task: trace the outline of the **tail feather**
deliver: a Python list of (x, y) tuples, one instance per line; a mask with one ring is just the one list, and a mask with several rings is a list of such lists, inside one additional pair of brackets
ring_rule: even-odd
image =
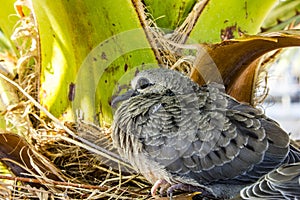
[(285, 163), (295, 163), (300, 162), (300, 150), (295, 147), (291, 145), (290, 146), (290, 150), (284, 162)]
[[(295, 163), (291, 163), (283, 165), (277, 169), (270, 172), (261, 178), (255, 183), (249, 186), (242, 189), (240, 193), (240, 198), (243, 199), (300, 199), (300, 191), (299, 189), (300, 185), (299, 181), (300, 177), (300, 162)], [(291, 160), (289, 161), (295, 161), (291, 159), (299, 159), (299, 152), (292, 149), (290, 156)]]

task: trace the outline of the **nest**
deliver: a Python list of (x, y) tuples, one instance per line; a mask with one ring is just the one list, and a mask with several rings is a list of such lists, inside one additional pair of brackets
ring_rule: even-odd
[[(49, 122), (41, 121), (36, 128), (29, 124), (28, 115), (20, 116), (23, 111), (32, 107), (32, 103), (28, 103), (24, 105), (15, 106), (12, 110), (6, 112), (5, 117), (13, 122), (16, 120), (23, 121), (22, 126), (17, 126), (18, 130), (26, 131), (26, 134), (15, 134), (8, 132), (0, 132), (1, 154), (1, 161), (10, 168), (11, 173), (3, 168), (0, 179), (4, 180), (0, 182), (0, 195), (2, 199), (91, 199), (112, 198), (125, 199), (140, 198), (144, 199), (149, 197), (149, 191), (151, 186), (143, 177), (136, 173), (132, 167), (119, 158), (116, 149), (113, 148), (110, 136), (111, 129), (108, 127), (100, 127), (80, 121), (76, 123), (70, 123), (61, 124), (56, 122)], [(15, 126), (8, 126), (16, 132)]]
[[(38, 32), (33, 15), (25, 16), (19, 7), (24, 6), (31, 8), (27, 1), (17, 1), (15, 5), (17, 12), (21, 16), (12, 38), (20, 50), (21, 56), (18, 60), (15, 56), (1, 55), (3, 61), (0, 66), (4, 69), (15, 69), (4, 74), (2, 71), (0, 81), (5, 81), (12, 95), (6, 105), (3, 113), (6, 123), (7, 130), (0, 133), (1, 143), (12, 151), (1, 156), (1, 161), (8, 167), (9, 171), (4, 167), (1, 168), (0, 195), (1, 199), (107, 199), (111, 198), (122, 199), (138, 198), (143, 199), (151, 198), (150, 193), (151, 184), (135, 171), (130, 165), (119, 158), (117, 151), (113, 147), (110, 136), (111, 130), (110, 125), (101, 127), (80, 120), (76, 122), (68, 122), (63, 124), (36, 101), (38, 92), (40, 72), (39, 54), (37, 46)], [(196, 54), (196, 47), (183, 45), (185, 28), (179, 33), (175, 31), (172, 35), (166, 35), (154, 23), (151, 18), (147, 18), (147, 31), (161, 64), (165, 67), (177, 70), (189, 76)], [(39, 118), (41, 111), (47, 115), (46, 119)]]

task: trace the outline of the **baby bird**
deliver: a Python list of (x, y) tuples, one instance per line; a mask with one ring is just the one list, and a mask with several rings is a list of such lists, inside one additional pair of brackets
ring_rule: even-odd
[(114, 114), (113, 131), (112, 137), (114, 145), (118, 150), (121, 157), (125, 159), (153, 185), (151, 192), (154, 196), (160, 187), (160, 193), (167, 191), (167, 195), (172, 195), (173, 191), (178, 189), (192, 191), (201, 191), (203, 195), (209, 195), (220, 198), (230, 198), (236, 196), (242, 188), (255, 182), (264, 175), (285, 163), (294, 163), (300, 161), (300, 153), (291, 146), (288, 134), (274, 121), (265, 116), (261, 111), (249, 105), (241, 103), (225, 93), (224, 86), (215, 83), (199, 86), (187, 77), (176, 71), (162, 68), (141, 71), (131, 82), (132, 89), (123, 95), (116, 98), (113, 104), (123, 101)]

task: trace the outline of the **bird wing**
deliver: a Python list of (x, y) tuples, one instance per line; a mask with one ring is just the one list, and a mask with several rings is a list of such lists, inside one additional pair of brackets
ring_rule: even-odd
[[(200, 88), (197, 94), (201, 96), (200, 100), (203, 105), (200, 109), (199, 125), (196, 139), (181, 159), (183, 164), (190, 166), (188, 176), (203, 183), (214, 182), (216, 181), (229, 183), (231, 179), (235, 183), (242, 181), (247, 182), (255, 181), (264, 174), (270, 171), (282, 163), (285, 159), (289, 150), (289, 139), (287, 134), (279, 127), (277, 123), (264, 116), (261, 111), (245, 104), (240, 103), (219, 90), (221, 89), (212, 84)], [(205, 98), (205, 103), (202, 102)]]
[(124, 102), (119, 110), (118, 118), (122, 119), (117, 126), (120, 132), (119, 145), (127, 158), (132, 159), (132, 151), (140, 152), (155, 163), (161, 166), (177, 181), (184, 182), (193, 178), (202, 184), (229, 179), (255, 180), (262, 174), (266, 173), (286, 156), (288, 149), (288, 138), (286, 133), (280, 129), (276, 123), (266, 118), (257, 110), (247, 105), (241, 104), (225, 94), (221, 92), (219, 88), (211, 84), (197, 89), (194, 93), (184, 94), (171, 94), (173, 93), (139, 95), (131, 98), (130, 101)]

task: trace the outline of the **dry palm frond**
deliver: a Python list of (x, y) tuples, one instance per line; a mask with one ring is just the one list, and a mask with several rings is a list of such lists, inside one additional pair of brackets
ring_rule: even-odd
[[(85, 123), (81, 120), (76, 124), (67, 123), (67, 127), (49, 113), (18, 85), (0, 74), (0, 76), (18, 88), (24, 96), (28, 97), (30, 102), (47, 114), (54, 123), (41, 122), (39, 128), (35, 129), (28, 129), (30, 131), (30, 145), (24, 138), (17, 135), (5, 133), (2, 140), (2, 154), (1, 161), (11, 168), (12, 172), (17, 177), (1, 177), (3, 179), (16, 181), (12, 184), (2, 184), (9, 192), (2, 195), (17, 195), (13, 198), (43, 198), (46, 196), (57, 198), (85, 198), (96, 199), (104, 197), (111, 197), (115, 198), (122, 193), (122, 198), (143, 197), (148, 197), (148, 191), (143, 189), (150, 186), (145, 179), (136, 174), (130, 165), (120, 159), (115, 149), (112, 148), (112, 143), (110, 137), (110, 128), (106, 127), (101, 128), (94, 125)], [(22, 193), (23, 189), (27, 192)]]
[(192, 28), (196, 20), (208, 1), (204, 0), (205, 1), (200, 1), (195, 5), (193, 10), (179, 28), (175, 30), (168, 30), (167, 33), (157, 26), (154, 19), (149, 13), (141, 1), (135, 1), (134, 3), (140, 18), (142, 19), (142, 25), (146, 33), (151, 44), (153, 50), (159, 62), (163, 67), (170, 68), (177, 70), (188, 76), (190, 75), (193, 67), (199, 56), (199, 54), (203, 53), (203, 50), (199, 48), (199, 45), (187, 45), (183, 43), (185, 43)]
[(255, 79), (256, 81), (253, 85), (253, 91), (254, 91), (251, 105), (256, 106), (261, 105), (268, 95), (269, 90), (268, 85), (268, 77), (269, 79), (268, 71), (271, 66), (272, 63), (274, 63), (278, 56), (281, 54), (282, 50), (276, 50), (266, 54), (259, 59), (258, 62), (255, 75), (256, 75)]

